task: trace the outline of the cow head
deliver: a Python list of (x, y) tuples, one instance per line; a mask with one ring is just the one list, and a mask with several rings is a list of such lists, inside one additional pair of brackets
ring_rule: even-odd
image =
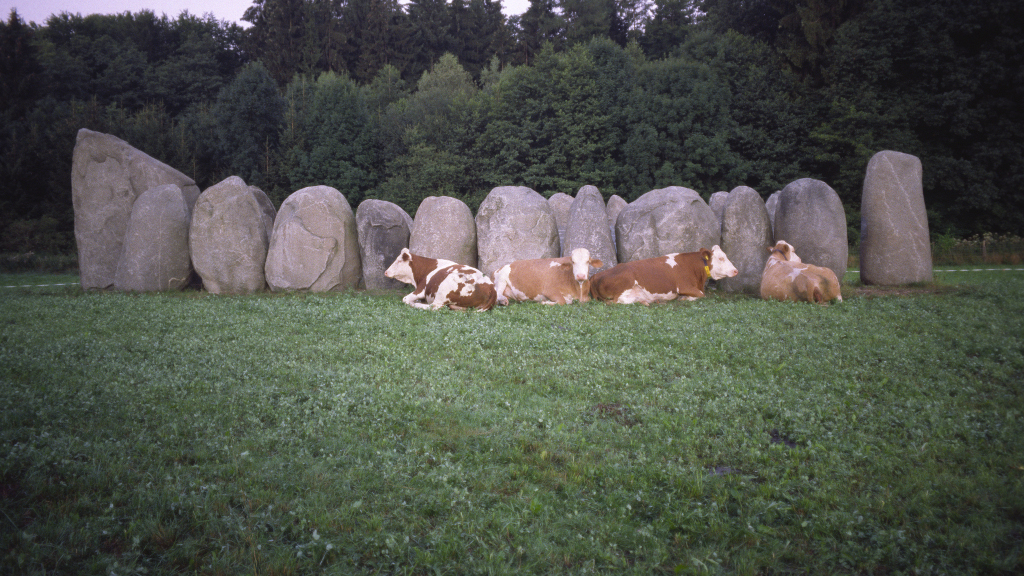
[(599, 268), (603, 266), (603, 262), (599, 260), (591, 258), (588, 250), (584, 248), (577, 248), (572, 251), (571, 256), (572, 271), (575, 280), (580, 283), (586, 281), (589, 277), (589, 267)]
[(714, 245), (710, 251), (702, 250), (705, 255), (705, 265), (711, 278), (717, 280), (728, 277), (734, 277), (738, 275), (738, 271), (718, 245)]
[(784, 261), (795, 263), (802, 263), (802, 261), (795, 252), (792, 245), (784, 241), (780, 240), (776, 245), (768, 249), (771, 253), (771, 257)]
[(412, 262), (413, 256), (408, 248), (403, 248), (398, 257), (384, 273), (386, 277), (395, 279), (408, 284), (416, 285), (412, 267)]

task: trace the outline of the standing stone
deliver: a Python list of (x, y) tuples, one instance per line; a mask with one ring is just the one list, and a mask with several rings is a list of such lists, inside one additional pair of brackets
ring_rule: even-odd
[(239, 177), (233, 176), (203, 191), (195, 205), (190, 233), (190, 250), (194, 268), (201, 278), (205, 289), (213, 294), (237, 294), (261, 291), (267, 287), (264, 269), (276, 212), (271, 202), (264, 192), (257, 187), (249, 186)]
[(347, 200), (337, 189), (327, 186), (314, 186), (298, 190), (285, 199), (275, 218), (265, 265), (266, 282), (273, 291), (297, 290), (315, 292), (339, 291), (358, 287), (362, 273), (355, 216)]
[(189, 251), (189, 229), (191, 221), (191, 209), (179, 186), (173, 184), (165, 184), (145, 191), (134, 201), (122, 252), (115, 272), (114, 289), (125, 291), (160, 291), (181, 289), (187, 286), (192, 274), (192, 269)]
[(894, 151), (882, 151), (873, 156), (868, 165), (862, 192), (860, 258), (860, 277), (864, 284), (893, 285), (932, 281), (933, 274), (928, 223), (923, 193), (922, 165), (918, 157)]
[(723, 191), (712, 193), (708, 203), (710, 207), (721, 224), (726, 205), (729, 200), (729, 192)]
[(778, 202), (781, 191), (777, 191), (770, 195), (765, 204), (767, 210), (774, 230), (775, 215), (777, 210)]
[(681, 187), (669, 187), (648, 192), (627, 206), (619, 215), (616, 227), (618, 258), (619, 263), (649, 258), (676, 252), (694, 252), (720, 243), (720, 225), (712, 210), (695, 191)]
[(764, 202), (756, 191), (746, 186), (740, 186), (731, 191), (723, 208), (721, 248), (739, 272), (737, 276), (719, 280), (720, 285), (728, 292), (739, 292), (758, 293), (765, 264), (769, 256), (769, 249), (774, 243), (770, 218)]
[(398, 280), (385, 277), (384, 272), (395, 260), (404, 248), (408, 248), (413, 222), (412, 218), (397, 204), (376, 199), (368, 199), (360, 203), (356, 211), (356, 219), (365, 288), (373, 290), (378, 289), (401, 289), (406, 285)]
[(565, 241), (562, 245), (562, 256), (568, 256), (577, 248), (586, 248), (590, 253), (591, 257), (602, 261), (603, 265), (599, 270), (610, 268), (617, 263), (615, 246), (612, 239), (611, 230), (607, 224), (608, 220), (604, 201), (599, 189), (588, 184), (579, 190), (570, 208), (565, 236)]
[(83, 289), (107, 289), (114, 286), (118, 263), (124, 252), (124, 242), (135, 201), (145, 191), (166, 184), (178, 185), (189, 209), (193, 207), (200, 192), (194, 181), (178, 171), (134, 148), (116, 137), (81, 128), (78, 133), (73, 154), (71, 181), (81, 285)]
[(842, 203), (835, 191), (825, 183), (816, 179), (804, 178), (789, 184), (780, 192), (775, 219), (774, 239), (788, 242), (804, 263), (830, 268), (841, 282), (847, 268), (848, 256), (847, 224)]
[(560, 251), (556, 221), (550, 206), (545, 198), (530, 188), (518, 186), (494, 187), (480, 206), (476, 218), (479, 258), (479, 269), (490, 277), (498, 268), (517, 260), (559, 257)]
[(617, 246), (616, 235), (616, 225), (618, 216), (621, 212), (628, 204), (623, 198), (617, 195), (613, 195), (608, 201), (606, 205), (606, 210), (608, 219), (608, 223), (611, 233), (613, 245)]
[(562, 254), (565, 255), (565, 232), (568, 220), (569, 212), (575, 198), (564, 193), (558, 192), (551, 196), (548, 201), (554, 215), (558, 231)]
[(424, 257), (450, 260), (460, 264), (476, 267), (478, 258), (477, 253), (477, 232), (472, 212), (464, 202), (456, 198), (444, 196), (432, 196), (424, 199), (416, 210), (409, 242), (409, 248), (412, 253)]

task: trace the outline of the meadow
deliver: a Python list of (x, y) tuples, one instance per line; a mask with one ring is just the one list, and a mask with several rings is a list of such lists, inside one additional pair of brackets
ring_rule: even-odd
[(650, 306), (517, 304), (484, 313), (426, 312), (401, 305), (401, 292), (216, 296), (198, 292), (143, 295), (81, 292), (71, 275), (1, 274), (0, 295), (0, 574), (1020, 574), (1024, 560), (1024, 270), (937, 274), (935, 283), (888, 290), (845, 284), (844, 302), (825, 307), (773, 302), (715, 292), (701, 301)]

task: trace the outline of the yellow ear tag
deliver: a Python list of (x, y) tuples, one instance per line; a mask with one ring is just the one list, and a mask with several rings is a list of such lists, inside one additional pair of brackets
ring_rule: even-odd
[(710, 268), (707, 264), (704, 268), (707, 276), (710, 277)]

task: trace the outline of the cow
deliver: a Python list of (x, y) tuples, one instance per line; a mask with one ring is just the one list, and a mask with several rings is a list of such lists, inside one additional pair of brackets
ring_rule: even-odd
[(716, 280), (737, 275), (738, 271), (718, 245), (709, 250), (703, 247), (699, 252), (669, 254), (653, 258), (626, 262), (595, 274), (591, 280), (591, 295), (593, 299), (609, 303), (629, 304), (638, 302), (645, 305), (682, 298), (693, 300), (705, 296), (704, 287), (709, 278)]
[(530, 300), (552, 305), (557, 304), (570, 304), (574, 301), (586, 302), (590, 300), (590, 267), (600, 268), (604, 262), (591, 258), (589, 250), (582, 248), (572, 250), (571, 256), (552, 258), (515, 261), (500, 268), (494, 274), (494, 282), (497, 295), (497, 302), (502, 305), (507, 305), (510, 299), (521, 301)]
[(448, 260), (428, 258), (412, 254), (408, 248), (403, 248), (400, 254), (385, 272), (385, 276), (414, 286), (416, 290), (402, 298), (403, 303), (416, 308), (436, 310), (446, 306), (454, 310), (464, 310), (475, 309), (479, 311), (490, 310), (496, 302), (497, 294), (491, 279), (475, 268), (459, 264)]
[(764, 269), (760, 287), (761, 298), (766, 300), (795, 301), (805, 301), (824, 305), (833, 300), (841, 301), (840, 284), (836, 275), (831, 269), (803, 263), (790, 244), (780, 240), (775, 246), (768, 248), (771, 252)]

